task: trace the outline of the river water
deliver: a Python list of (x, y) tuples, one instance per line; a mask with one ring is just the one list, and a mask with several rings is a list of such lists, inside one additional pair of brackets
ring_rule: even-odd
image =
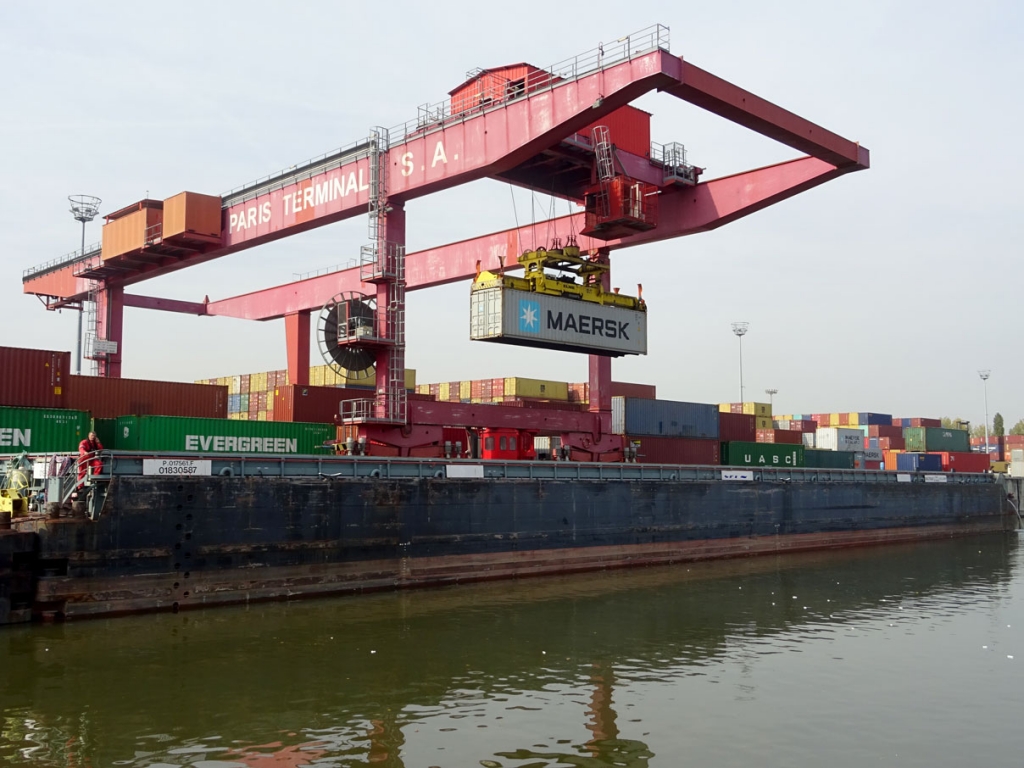
[(194, 766), (198, 768), (379, 765), (411, 768), (603, 766), (1021, 766), (1024, 758), (1024, 550), (1012, 534), (911, 545), (632, 570), (325, 600), (0, 630), (0, 763), (40, 766)]

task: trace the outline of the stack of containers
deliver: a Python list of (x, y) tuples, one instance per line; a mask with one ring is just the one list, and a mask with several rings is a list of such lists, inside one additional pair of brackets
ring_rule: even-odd
[(626, 436), (626, 440), (637, 447), (638, 461), (651, 463), (713, 465), (720, 464), (719, 415), (716, 405), (618, 396), (612, 398), (612, 432)]
[(741, 413), (755, 416), (756, 420), (755, 422), (756, 428), (762, 430), (769, 429), (773, 429), (772, 414), (772, 408), (770, 404), (754, 402), (744, 402), (742, 403), (723, 403), (719, 404), (719, 411), (724, 412)]
[(990, 435), (988, 445), (985, 446), (985, 436), (975, 437), (971, 437), (970, 441), (971, 445), (971, 450), (989, 454), (991, 461), (1005, 461), (1006, 448), (1005, 437)]
[(0, 437), (0, 455), (26, 452), (36, 454), (67, 452), (76, 452), (78, 444), (89, 433), (89, 413), (64, 408), (64, 381), (70, 370), (70, 353), (53, 351), (0, 347)]

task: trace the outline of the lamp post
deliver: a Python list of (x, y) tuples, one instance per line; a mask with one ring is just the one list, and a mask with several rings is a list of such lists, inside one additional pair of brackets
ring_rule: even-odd
[(739, 338), (739, 371), (740, 393), (740, 402), (744, 401), (743, 371), (742, 360), (742, 338), (748, 331), (750, 325), (746, 322), (732, 322), (732, 332)]
[(774, 395), (778, 393), (778, 388), (765, 388), (765, 393), (769, 395), (770, 401), (770, 405), (773, 409), (773, 399)]
[(985, 453), (990, 456), (989, 433), (989, 420), (987, 398), (987, 380), (989, 379), (991, 371), (988, 369), (983, 370), (979, 370), (978, 373), (983, 382), (985, 407)]
[[(102, 202), (100, 198), (88, 195), (73, 195), (68, 198), (71, 206), (70, 211), (76, 220), (82, 223), (81, 251), (79, 255), (84, 256), (85, 252), (85, 235), (86, 223), (91, 222), (98, 213), (99, 206)], [(76, 375), (81, 375), (83, 309), (82, 302), (80, 302), (77, 330), (76, 349), (76, 364), (75, 371)]]

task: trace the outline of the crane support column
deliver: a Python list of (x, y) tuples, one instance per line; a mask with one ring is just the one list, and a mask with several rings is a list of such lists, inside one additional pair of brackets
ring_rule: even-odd
[(97, 361), (97, 373), (99, 377), (121, 378), (123, 335), (124, 297), (124, 286), (114, 285), (104, 287), (96, 293), (96, 335), (92, 342), (91, 358)]
[[(611, 412), (611, 358), (603, 355), (589, 355), (589, 411), (594, 412)], [(610, 248), (604, 247), (597, 250), (596, 260), (605, 264), (610, 263)], [(601, 278), (602, 290), (611, 291), (610, 271), (603, 273)]]
[(289, 314), (285, 316), (285, 330), (286, 338), (288, 379), (290, 384), (304, 386), (309, 386), (310, 350), (310, 312), (306, 311)]

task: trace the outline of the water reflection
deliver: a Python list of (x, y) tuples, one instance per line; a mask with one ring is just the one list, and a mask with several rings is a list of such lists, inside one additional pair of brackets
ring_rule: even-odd
[[(925, 633), (983, 602), (1010, 596), (1018, 556), (1015, 537), (993, 537), (878, 549), (682, 566), (239, 609), (0, 631), (0, 758), (15, 765), (126, 766), (406, 766), (645, 766), (657, 764), (646, 724), (626, 714), (638, 697), (699, 676), (713, 681), (727, 670), (739, 677), (735, 699), (757, 699), (757, 688), (743, 677), (758, 660), (801, 652), (823, 639), (874, 631), (871, 621), (882, 617), (893, 628)], [(662, 750), (660, 765), (678, 763)]]

